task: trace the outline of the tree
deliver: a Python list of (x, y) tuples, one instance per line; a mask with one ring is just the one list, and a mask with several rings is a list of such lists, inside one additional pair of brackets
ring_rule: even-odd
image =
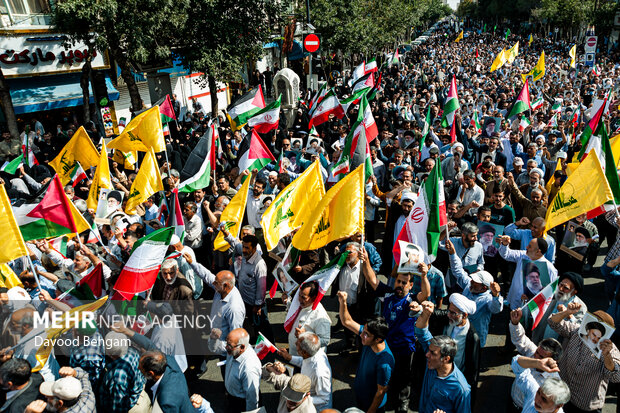
[(281, 14), (281, 2), (277, 0), (192, 0), (190, 13), (182, 31), (179, 35), (185, 40), (175, 51), (180, 55), (184, 65), (194, 72), (202, 72), (202, 81), (208, 82), (211, 95), (212, 113), (216, 115), (218, 110), (217, 87), (216, 81), (226, 82), (240, 79), (240, 73), (245, 62), (255, 60), (261, 55), (263, 42), (269, 39), (271, 28), (275, 27)]
[(65, 0), (55, 2), (52, 18), (53, 24), (57, 30), (70, 36), (71, 41), (80, 41), (95, 48), (100, 54), (107, 51), (121, 69), (121, 76), (127, 85), (133, 110), (141, 110), (142, 102), (131, 68), (133, 64), (144, 64), (150, 61), (155, 61), (171, 58), (171, 49), (178, 41), (180, 32), (186, 21), (190, 0)]

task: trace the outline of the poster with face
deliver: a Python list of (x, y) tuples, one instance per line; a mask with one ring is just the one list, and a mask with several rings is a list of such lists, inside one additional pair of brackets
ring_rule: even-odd
[(293, 291), (299, 286), (291, 277), (282, 265), (282, 263), (279, 263), (274, 270), (273, 274), (280, 287), (287, 295), (291, 296)]
[(583, 262), (583, 260), (589, 245), (588, 240), (592, 238), (592, 236), (587, 229), (572, 221), (569, 221), (565, 233), (560, 249), (571, 256)]
[(524, 263), (522, 271), (523, 271), (523, 290), (528, 299), (532, 298), (542, 290), (550, 281), (549, 273), (546, 262), (540, 262), (536, 261), (534, 262), (530, 262)]
[(418, 268), (419, 264), (424, 261), (425, 253), (419, 246), (399, 240), (401, 253), (399, 265), (397, 271), (399, 273), (411, 273), (416, 275), (420, 275), (420, 272)]
[(600, 321), (593, 315), (589, 313), (586, 313), (580, 327), (578, 333), (580, 338), (583, 342), (593, 353), (597, 358), (601, 357), (600, 343), (605, 340), (610, 338), (615, 330), (615, 328), (605, 323)]
[(484, 256), (494, 257), (498, 254), (499, 250), (499, 243), (497, 242), (497, 238), (503, 235), (504, 226), (491, 223), (487, 222), (478, 222), (479, 233), (478, 234), (479, 241), (483, 247)]
[(95, 216), (96, 223), (109, 224), (109, 217), (114, 213), (118, 211), (122, 208), (122, 203), (124, 196), (124, 192), (102, 188), (101, 187)]

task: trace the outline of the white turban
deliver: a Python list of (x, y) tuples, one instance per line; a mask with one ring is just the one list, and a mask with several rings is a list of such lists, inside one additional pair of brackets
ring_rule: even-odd
[(535, 173), (538, 174), (539, 177), (542, 181), (542, 179), (544, 176), (544, 175), (543, 171), (539, 168), (534, 168), (530, 171), (529, 175), (531, 175)]
[(467, 298), (463, 295), (459, 293), (454, 293), (450, 296), (449, 301), (450, 303), (455, 305), (461, 312), (471, 315), (476, 312), (476, 303), (473, 301)]
[(461, 149), (461, 154), (464, 150), (464, 145), (459, 142), (457, 142), (452, 146), (451, 151), (454, 155), (454, 153), (458, 147), (459, 148)]

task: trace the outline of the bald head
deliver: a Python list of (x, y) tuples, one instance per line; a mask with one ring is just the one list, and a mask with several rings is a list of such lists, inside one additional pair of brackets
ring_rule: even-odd
[(166, 363), (167, 363), (165, 355), (160, 351), (156, 350), (152, 350), (144, 353), (141, 357), (139, 363), (139, 369), (147, 379), (156, 382), (164, 373), (167, 366)]
[(535, 238), (541, 237), (543, 233), (546, 223), (545, 219), (541, 217), (538, 217), (533, 220), (531, 224), (531, 228), (532, 236)]
[(217, 273), (213, 285), (216, 291), (224, 298), (232, 291), (235, 285), (235, 278), (233, 273), (229, 271), (225, 270)]
[(227, 353), (235, 358), (239, 357), (249, 346), (249, 335), (247, 331), (242, 328), (231, 330), (226, 339), (226, 349)]

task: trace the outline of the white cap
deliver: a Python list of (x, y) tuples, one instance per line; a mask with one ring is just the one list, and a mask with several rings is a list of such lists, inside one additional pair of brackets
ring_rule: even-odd
[(478, 271), (471, 274), (470, 275), (472, 281), (485, 285), (486, 287), (490, 287), (491, 283), (495, 282), (493, 277), (489, 272), (482, 270), (483, 271)]
[(412, 191), (406, 190), (401, 192), (401, 202), (404, 201), (410, 201), (415, 203), (417, 199), (417, 196)]
[(171, 245), (175, 245), (181, 242), (179, 236), (175, 234), (172, 234), (170, 243)]
[(77, 399), (82, 392), (82, 386), (80, 380), (74, 377), (64, 377), (53, 382), (49, 381), (41, 383), (39, 390), (41, 394), (51, 397), (55, 397), (61, 400), (68, 401)]

